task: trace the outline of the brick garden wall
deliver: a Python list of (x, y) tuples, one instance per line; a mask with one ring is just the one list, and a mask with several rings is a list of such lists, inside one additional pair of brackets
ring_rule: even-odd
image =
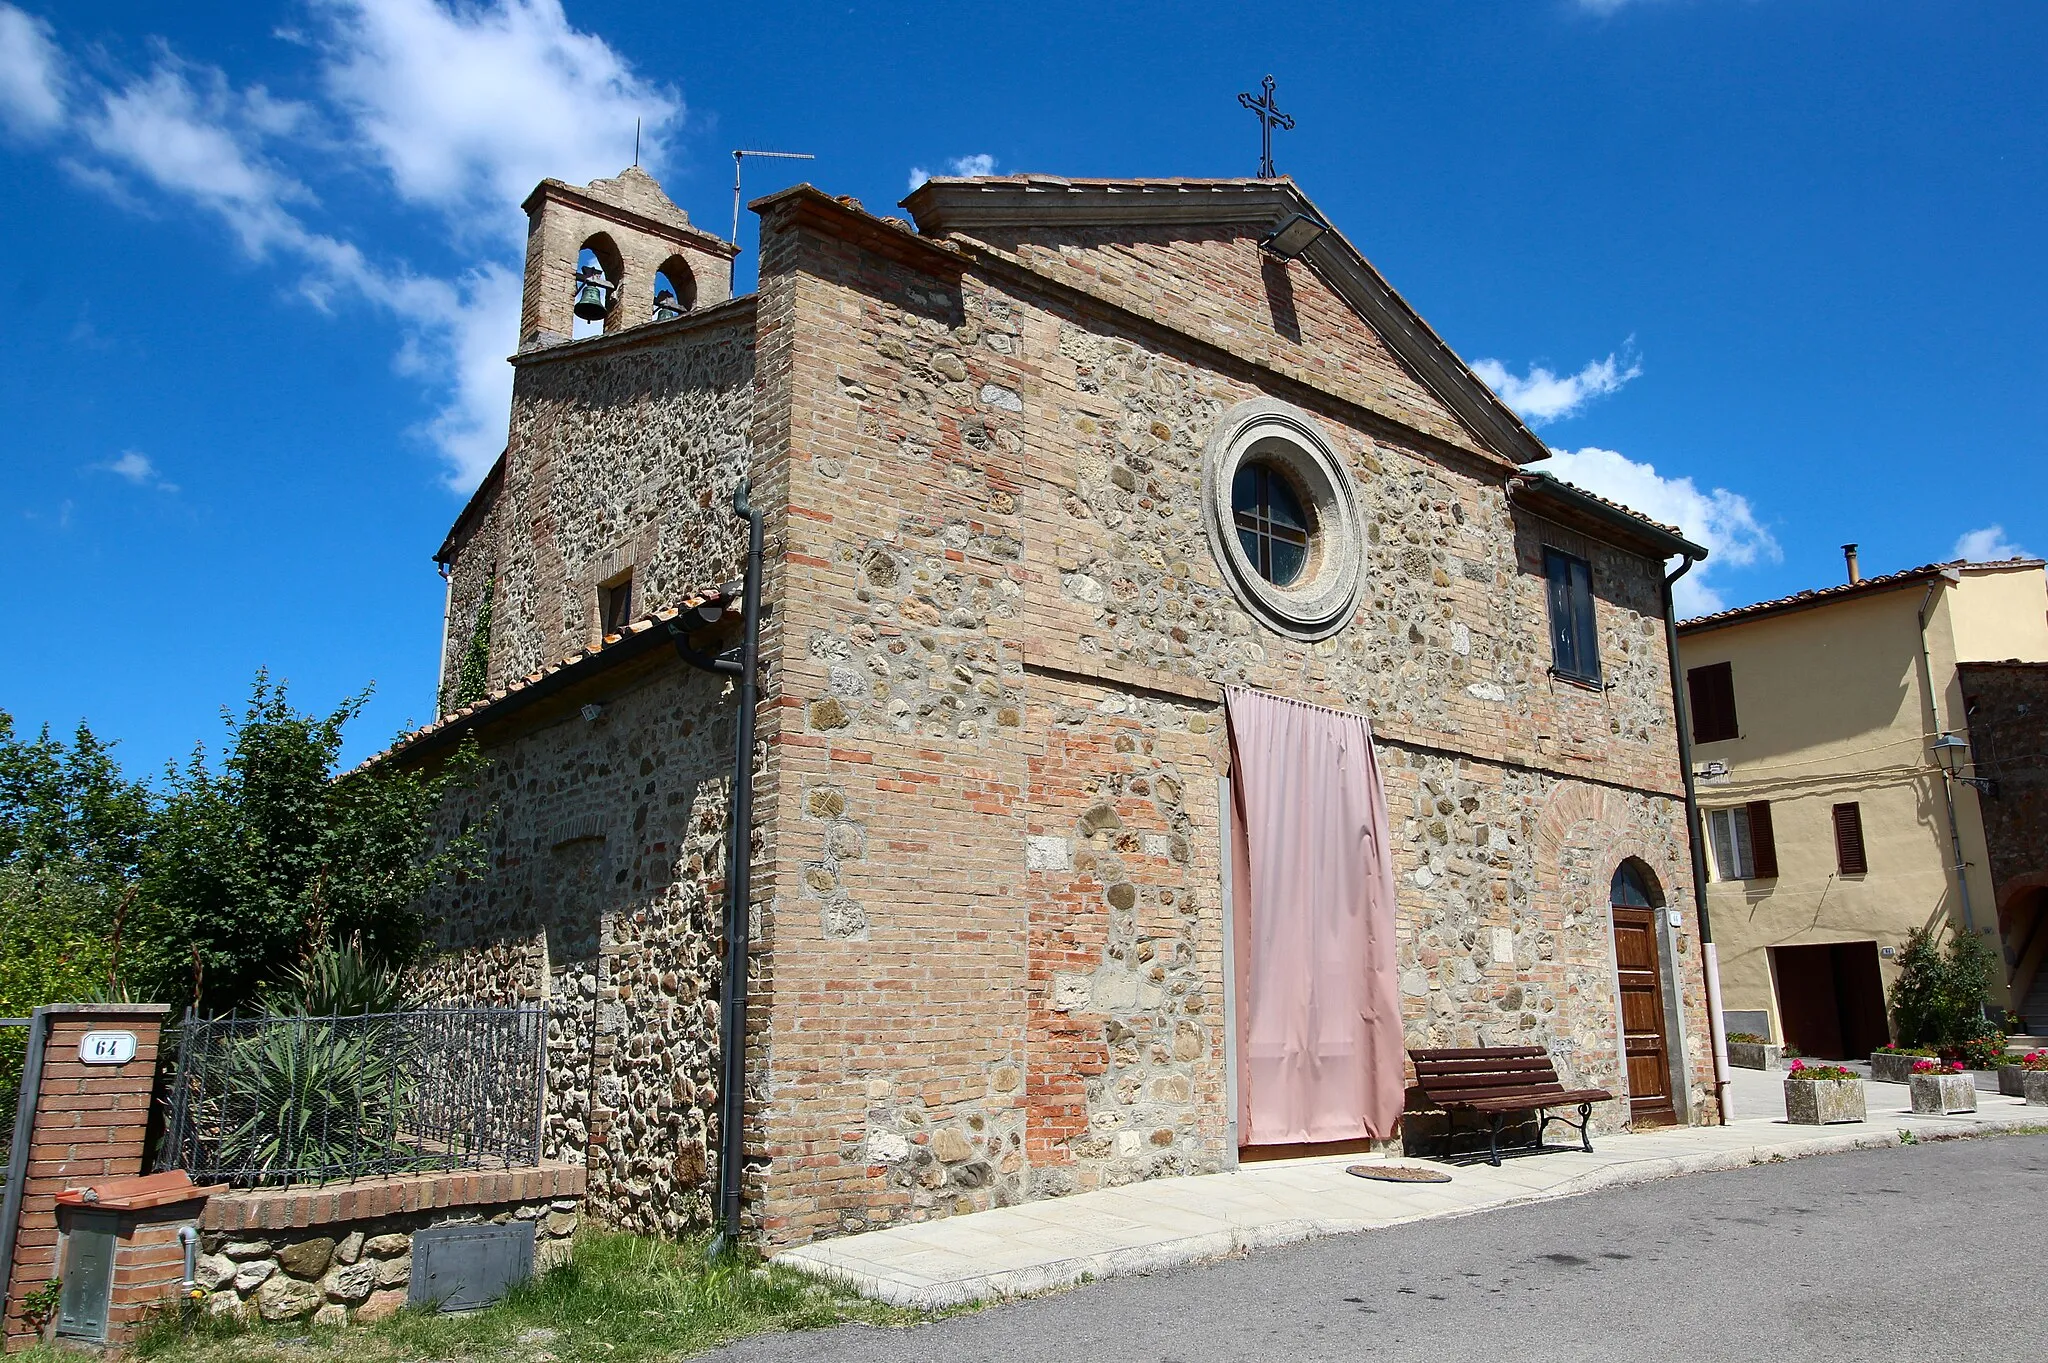
[[(58, 1230), (55, 1194), (101, 1178), (130, 1176), (140, 1171), (162, 1019), (168, 1010), (160, 1005), (68, 1005), (52, 1010), (40, 1082), (35, 1096), (36, 1121), (26, 1164), (5, 1313), (5, 1344), (11, 1350), (33, 1342), (33, 1332), (20, 1313), (25, 1298), (57, 1276)], [(86, 1032), (123, 1029), (137, 1034), (135, 1058), (120, 1066), (86, 1065), (79, 1060), (79, 1045)]]

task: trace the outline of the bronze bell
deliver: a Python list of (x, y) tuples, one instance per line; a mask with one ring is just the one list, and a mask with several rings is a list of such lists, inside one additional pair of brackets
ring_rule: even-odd
[(652, 320), (658, 322), (671, 320), (684, 316), (684, 310), (673, 291), (665, 288), (657, 293), (654, 302)]
[(586, 266), (578, 270), (574, 290), (573, 314), (578, 318), (587, 321), (600, 322), (608, 316), (610, 295), (612, 286), (598, 267)]

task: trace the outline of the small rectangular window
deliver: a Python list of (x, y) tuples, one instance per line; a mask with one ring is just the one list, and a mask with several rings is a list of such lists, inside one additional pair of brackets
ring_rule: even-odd
[(601, 634), (607, 636), (620, 634), (633, 619), (633, 578), (629, 574), (612, 585), (600, 589)]
[(1732, 678), (1732, 663), (1722, 662), (1687, 670), (1688, 707), (1691, 713), (1692, 737), (1695, 743), (1724, 741), (1739, 737)]
[(1863, 875), (1869, 872), (1860, 813), (1860, 804), (1852, 802), (1833, 805), (1832, 814), (1839, 873), (1843, 875)]
[(1722, 881), (1748, 880), (1754, 876), (1754, 866), (1749, 813), (1746, 806), (1706, 811), (1714, 862), (1715, 879)]
[(1599, 649), (1589, 562), (1546, 546), (1544, 557), (1550, 629), (1553, 648), (1553, 672), (1571, 679), (1590, 682), (1600, 681)]

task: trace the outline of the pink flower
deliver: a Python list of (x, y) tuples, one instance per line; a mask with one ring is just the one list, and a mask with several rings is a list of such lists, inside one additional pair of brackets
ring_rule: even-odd
[(1789, 1062), (1788, 1072), (1796, 1072), (1806, 1068), (1803, 1060), (1795, 1058)]

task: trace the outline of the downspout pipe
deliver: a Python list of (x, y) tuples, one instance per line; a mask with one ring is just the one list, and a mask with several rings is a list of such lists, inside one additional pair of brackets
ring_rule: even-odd
[[(1941, 773), (1946, 815), (1964, 928), (1974, 936), (1976, 932), (1967, 876), (1967, 866), (1963, 857), (1953, 796), (1954, 781), (1944, 768)], [(1933, 729), (1930, 741), (1944, 732), (1931, 672), (1931, 661), (1927, 640), (1928, 611), (1945, 577), (1937, 577), (1928, 587), (1917, 613), (1921, 680), (1927, 703), (1927, 714)]]
[(1662, 592), (1674, 714), (1681, 765), (1693, 886), (1702, 946), (1702, 964), (1713, 1057), (1718, 1119), (1721, 1125), (1729, 1124), (1728, 1093), (1731, 1080), (1716, 947), (1712, 935), (1706, 888), (1707, 881), (1701, 820), (1695, 782), (1689, 710), (1679, 653), (1673, 597), (1674, 584), (1695, 566), (1695, 558), (1683, 554), (1680, 567), (1663, 578)]
[(749, 504), (750, 483), (742, 479), (733, 496), (734, 515), (748, 522), (749, 536), (742, 595), (744, 637), (738, 648), (711, 657), (697, 650), (675, 623), (670, 625), (678, 654), (695, 668), (737, 679), (738, 705), (727, 840), (727, 886), (720, 1024), (721, 1074), (719, 1093), (719, 1230), (709, 1250), (714, 1257), (737, 1248), (741, 1241), (746, 1071), (746, 1021), (750, 940), (752, 804), (764, 527), (762, 514)]

